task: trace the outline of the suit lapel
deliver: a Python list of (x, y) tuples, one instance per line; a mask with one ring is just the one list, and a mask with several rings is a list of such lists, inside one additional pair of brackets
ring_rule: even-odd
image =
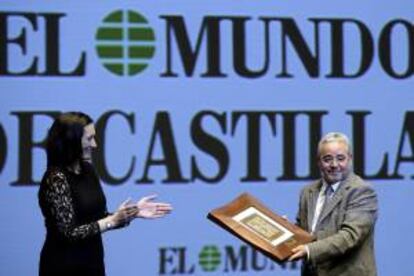
[(320, 222), (330, 214), (339, 203), (342, 199), (345, 191), (350, 182), (350, 180), (352, 177), (352, 172), (340, 185), (338, 189), (330, 200), (326, 199), (328, 200), (322, 210), (319, 218), (319, 222)]

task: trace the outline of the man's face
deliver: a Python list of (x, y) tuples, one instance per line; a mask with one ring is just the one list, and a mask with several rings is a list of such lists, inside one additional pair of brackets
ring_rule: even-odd
[(334, 142), (329, 142), (322, 145), (321, 149), (318, 163), (322, 176), (327, 183), (332, 184), (342, 180), (346, 178), (351, 169), (352, 163), (352, 155), (348, 153), (348, 148), (346, 144), (342, 142), (332, 141)]
[(97, 146), (97, 144), (95, 140), (95, 129), (93, 124), (92, 123), (84, 127), (84, 133), (82, 138), (82, 142), (83, 155), (82, 157), (83, 161), (91, 162), (92, 156), (92, 152)]

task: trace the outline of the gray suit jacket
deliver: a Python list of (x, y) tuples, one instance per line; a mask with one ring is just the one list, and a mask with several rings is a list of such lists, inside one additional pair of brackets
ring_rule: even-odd
[[(315, 229), (314, 234), (318, 240), (308, 244), (310, 256), (309, 260), (305, 261), (302, 270), (302, 275), (335, 276), (369, 276), (376, 275), (376, 267), (374, 253), (374, 228), (377, 216), (377, 199), (376, 194), (372, 187), (366, 183), (357, 175), (350, 173), (346, 179), (340, 183), (339, 187), (333, 196), (323, 208), (320, 214), (318, 223)], [(316, 204), (319, 193), (323, 182), (319, 180), (307, 186), (301, 191), (299, 211), (297, 217), (297, 222), (300, 227), (310, 232)]]

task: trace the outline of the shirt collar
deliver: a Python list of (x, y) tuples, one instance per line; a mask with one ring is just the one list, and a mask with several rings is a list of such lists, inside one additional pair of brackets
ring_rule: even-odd
[[(333, 184), (330, 184), (332, 188), (334, 193), (336, 192), (339, 187), (339, 186), (341, 182), (339, 181)], [(324, 180), (323, 181), (323, 185), (321, 191), (322, 192), (324, 192), (329, 184)]]

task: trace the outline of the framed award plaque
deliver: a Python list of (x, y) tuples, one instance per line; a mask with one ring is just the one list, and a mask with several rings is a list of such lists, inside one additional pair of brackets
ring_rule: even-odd
[(221, 227), (238, 237), (277, 262), (283, 262), (292, 254), (291, 250), (298, 245), (307, 243), (313, 241), (314, 237), (304, 230), (278, 215), (274, 213), (251, 195), (244, 193), (231, 202), (222, 207), (212, 210), (207, 217)]

